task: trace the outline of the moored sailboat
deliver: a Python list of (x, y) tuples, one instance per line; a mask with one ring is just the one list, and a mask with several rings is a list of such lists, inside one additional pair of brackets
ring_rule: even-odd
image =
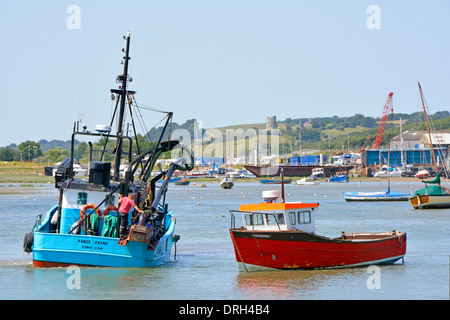
[[(115, 267), (154, 267), (171, 260), (171, 249), (180, 237), (174, 233), (176, 221), (174, 213), (169, 210), (165, 195), (170, 180), (175, 170), (191, 171), (194, 162), (192, 153), (176, 140), (161, 141), (172, 119), (172, 112), (165, 112), (166, 123), (158, 140), (152, 149), (141, 150), (138, 141), (124, 133), (126, 105), (127, 101), (130, 113), (135, 92), (127, 89), (127, 84), (131, 79), (128, 74), (130, 32), (124, 38), (126, 42), (123, 73), (116, 78), (121, 87), (110, 90), (116, 101), (116, 107), (109, 126), (97, 126), (97, 133), (84, 130), (79, 132), (77, 124), (72, 132), (71, 158), (63, 161), (55, 175), (55, 186), (59, 191), (59, 201), (47, 213), (43, 218), (39, 214), (31, 232), (25, 235), (24, 251), (33, 253), (33, 266), (38, 267), (50, 267), (72, 265)], [(88, 181), (74, 177), (74, 145), (76, 136), (116, 140), (115, 147), (110, 153), (114, 154), (114, 163), (107, 162), (105, 158), (107, 143), (104, 144), (99, 161), (92, 160), (92, 145), (90, 141), (90, 156)], [(188, 154), (171, 163), (169, 169), (152, 178), (151, 172), (159, 156), (164, 152), (178, 148)], [(137, 209), (131, 214), (119, 203), (131, 201)], [(123, 160), (129, 164), (123, 175), (119, 172)], [(111, 126), (116, 119), (117, 133), (111, 135)], [(160, 179), (164, 180), (157, 191), (156, 183)], [(131, 123), (136, 137), (133, 117)], [(140, 175), (136, 176), (139, 169)]]
[[(386, 191), (366, 192), (344, 192), (344, 197), (346, 201), (408, 201), (410, 195), (409, 193), (391, 192), (390, 181), (391, 176), (393, 176), (390, 170), (390, 144), (389, 142), (388, 153), (388, 163), (385, 172), (388, 179), (388, 186)], [(393, 93), (391, 92), (387, 101), (389, 104), (391, 114), (393, 113), (392, 100)]]
[[(428, 181), (421, 181), (425, 183), (425, 187), (416, 191), (413, 196), (410, 197), (410, 202), (414, 209), (429, 209), (450, 208), (450, 189), (442, 187), (439, 172), (437, 165), (436, 157), (431, 136), (431, 131), (426, 110), (422, 89), (420, 83), (418, 83), (419, 90), (426, 122), (428, 135), (430, 144), (433, 163), (436, 171), (436, 175), (435, 179)], [(446, 167), (444, 161), (443, 168), (445, 176), (449, 177), (449, 171)], [(427, 184), (432, 184), (432, 186), (428, 186)]]

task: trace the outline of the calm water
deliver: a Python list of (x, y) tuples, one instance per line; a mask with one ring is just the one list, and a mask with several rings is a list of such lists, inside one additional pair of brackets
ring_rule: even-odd
[[(380, 289), (368, 289), (367, 282), (370, 275), (365, 267), (348, 269), (301, 271), (276, 271), (241, 274), (237, 272), (232, 244), (229, 236), (230, 218), (229, 209), (238, 209), (240, 204), (261, 202), (261, 191), (280, 187), (253, 183), (236, 183), (232, 190), (222, 190), (217, 183), (207, 183), (206, 189), (193, 185), (188, 186), (172, 186), (168, 194), (169, 208), (176, 213), (177, 221), (176, 234), (182, 235), (177, 247), (176, 260), (160, 268), (146, 269), (81, 268), (81, 289), (68, 289), (67, 280), (70, 275), (65, 268), (36, 269), (31, 266), (31, 255), (23, 254), (22, 247), (24, 233), (30, 231), (38, 214), (45, 214), (49, 208), (57, 202), (57, 191), (50, 186), (45, 185), (34, 188), (11, 187), (22, 194), (0, 194), (0, 299), (214, 299), (449, 299), (450, 213), (449, 209), (420, 211), (412, 209), (409, 202), (377, 203), (346, 203), (341, 193), (345, 191), (377, 191), (386, 189), (386, 183), (372, 182), (337, 184), (322, 183), (317, 186), (286, 185), (287, 201), (320, 202), (316, 217), (316, 233), (332, 237), (339, 236), (341, 231), (352, 232), (372, 232), (398, 230), (407, 232), (408, 246), (404, 264), (398, 263), (394, 265), (381, 267)], [(419, 183), (397, 183), (392, 185), (392, 191), (411, 192), (423, 186)], [(239, 216), (237, 224), (242, 224)]]

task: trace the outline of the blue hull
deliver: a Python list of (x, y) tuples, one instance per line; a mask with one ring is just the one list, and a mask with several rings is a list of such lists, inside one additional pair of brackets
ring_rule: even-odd
[[(268, 180), (262, 179), (258, 182), (265, 184), (281, 184), (282, 182), (282, 180)], [(291, 179), (285, 179), (284, 182), (285, 184), (289, 184), (291, 183)]]
[(334, 176), (336, 177), (329, 178), (325, 181), (328, 182), (348, 182), (349, 180), (348, 176)]
[(346, 201), (408, 201), (410, 194), (405, 193), (389, 192), (343, 192)]
[(34, 237), (33, 255), (34, 265), (38, 266), (79, 265), (109, 267), (155, 267), (170, 261), (171, 252), (171, 248), (173, 244), (172, 235), (167, 235), (160, 239), (158, 246), (154, 251), (147, 249), (147, 244), (133, 241), (129, 241), (125, 247), (118, 244), (118, 238), (108, 238), (96, 236), (54, 234), (35, 232)]

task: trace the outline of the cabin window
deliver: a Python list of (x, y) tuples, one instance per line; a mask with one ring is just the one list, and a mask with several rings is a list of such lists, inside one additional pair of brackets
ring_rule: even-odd
[(296, 221), (296, 217), (295, 219), (296, 213), (294, 212), (289, 212), (289, 221), (291, 225), (295, 225)]
[(79, 192), (78, 195), (77, 200), (77, 204), (82, 205), (86, 205), (87, 203), (87, 193), (85, 192)]
[(311, 218), (310, 213), (309, 211), (301, 211), (299, 212), (298, 213), (298, 223), (301, 224), (307, 224), (311, 222)]
[(107, 207), (114, 206), (115, 200), (115, 196), (113, 195), (107, 195), (105, 198), (105, 206)]
[(284, 225), (285, 223), (284, 214), (282, 213), (278, 213), (280, 214), (266, 214), (266, 220), (268, 225)]
[(245, 217), (246, 225), (264, 225), (263, 215), (261, 214), (246, 214)]

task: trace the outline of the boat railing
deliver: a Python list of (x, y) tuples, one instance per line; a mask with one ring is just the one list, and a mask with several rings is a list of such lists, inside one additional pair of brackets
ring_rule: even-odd
[(233, 230), (235, 227), (235, 217), (233, 212), (240, 212), (236, 210), (229, 210), (231, 217), (231, 226), (230, 226)]
[[(251, 214), (253, 218), (255, 214), (260, 214), (269, 215), (273, 216), (277, 225), (279, 231), (281, 231), (281, 228), (277, 217), (275, 213), (259, 212), (245, 211), (233, 210), (229, 210), (229, 211), (231, 215), (231, 228), (234, 229), (235, 227), (235, 217), (234, 213), (241, 213)], [(252, 225), (252, 231), (256, 230), (255, 229), (255, 225), (253, 223)]]

